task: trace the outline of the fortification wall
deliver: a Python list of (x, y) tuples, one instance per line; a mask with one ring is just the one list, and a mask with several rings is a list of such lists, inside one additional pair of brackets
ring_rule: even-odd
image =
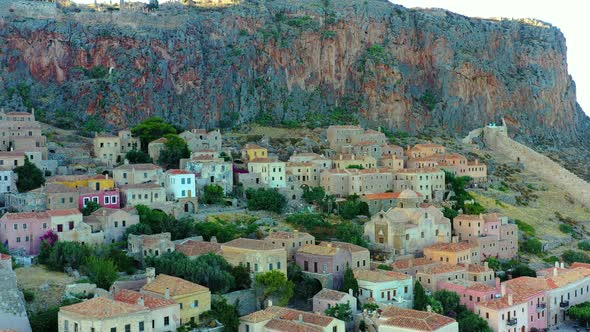
[(548, 182), (564, 190), (586, 207), (590, 209), (590, 184), (569, 171), (549, 158), (531, 149), (524, 145), (513, 140), (508, 136), (506, 127), (487, 127), (483, 128), (484, 141), (487, 147), (497, 152), (500, 152), (516, 162), (520, 162), (527, 170), (534, 173)]

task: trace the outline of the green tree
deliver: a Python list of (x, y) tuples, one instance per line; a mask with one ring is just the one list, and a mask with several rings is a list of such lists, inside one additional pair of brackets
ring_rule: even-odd
[(326, 212), (329, 216), (331, 214), (336, 206), (336, 197), (333, 195), (325, 195), (324, 199), (322, 200), (321, 205), (322, 211)]
[(353, 165), (349, 165), (345, 168), (350, 169), (357, 169), (362, 170), (365, 168), (362, 165), (358, 164), (359, 165), (354, 164)]
[(566, 250), (562, 255), (562, 257), (563, 261), (569, 264), (571, 264), (575, 262), (586, 263), (590, 263), (590, 256), (582, 252), (571, 250)]
[(311, 187), (307, 185), (303, 185), (302, 187), (303, 191), (303, 199), (309, 204), (321, 204), (326, 194), (324, 188), (320, 186), (318, 187)]
[(157, 117), (153, 117), (144, 121), (138, 125), (131, 129), (133, 136), (139, 137), (141, 144), (141, 150), (147, 152), (148, 143), (159, 138), (163, 137), (168, 134), (177, 134), (175, 127), (170, 124), (165, 122), (162, 118)]
[(449, 316), (457, 313), (460, 305), (460, 299), (459, 295), (455, 292), (449, 291), (444, 289), (437, 291), (433, 294), (434, 299), (440, 302), (442, 306), (442, 311), (444, 315)]
[(40, 187), (45, 184), (44, 173), (34, 164), (29, 161), (28, 157), (25, 156), (24, 165), (16, 167), (13, 171), (18, 177), (16, 185), (19, 192), (26, 192)]
[(213, 297), (211, 305), (211, 310), (201, 315), (202, 320), (215, 319), (219, 321), (224, 327), (224, 331), (238, 331), (240, 321), (239, 320), (240, 315), (237, 309), (237, 303), (234, 305), (227, 303), (226, 299), (221, 297)]
[(297, 264), (292, 262), (287, 265), (287, 276), (288, 280), (289, 280), (296, 284), (302, 281), (303, 277), (302, 268), (298, 265)]
[(465, 308), (457, 317), (459, 328), (459, 332), (494, 332), (489, 326), (486, 320), (485, 320), (476, 314), (470, 311)]
[[(29, 319), (32, 331), (54, 332), (58, 332), (58, 313), (60, 308), (59, 306), (55, 306), (42, 311), (38, 311), (33, 313), (29, 316)], [(60, 306), (65, 306), (81, 302), (79, 299), (68, 299), (61, 302)]]
[(535, 238), (531, 238), (521, 242), (520, 246), (522, 251), (533, 254), (537, 255), (541, 255), (543, 252), (543, 246), (541, 241)]
[(154, 163), (151, 157), (146, 152), (139, 150), (132, 150), (128, 152), (127, 152), (125, 156), (125, 157), (129, 162), (131, 164)]
[(287, 204), (287, 201), (285, 197), (275, 189), (270, 189), (260, 188), (255, 190), (253, 189), (248, 189), (246, 193), (248, 209), (253, 210), (263, 210), (281, 213)]
[(102, 206), (98, 203), (94, 201), (89, 201), (83, 209), (82, 212), (83, 216), (88, 216), (92, 214), (94, 212), (100, 209)]
[(256, 275), (255, 289), (261, 305), (264, 305), (266, 300), (271, 299), (276, 300), (277, 305), (282, 306), (287, 305), (289, 301), (294, 294), (294, 284), (290, 281), (287, 278), (281, 271), (277, 270), (271, 271)]
[(373, 302), (365, 302), (367, 303), (363, 304), (363, 309), (365, 309), (369, 312), (373, 312), (379, 309), (379, 305), (377, 303)]
[(489, 268), (494, 269), (492, 270), (497, 271), (501, 270), (501, 263), (498, 258), (490, 257), (485, 260), (489, 263), (488, 264)]
[(336, 226), (336, 236), (341, 242), (346, 242), (368, 248), (369, 244), (365, 238), (364, 233), (364, 227), (352, 221), (344, 221)]
[(524, 264), (520, 264), (513, 268), (511, 272), (512, 278), (516, 278), (518, 277), (525, 276), (536, 277), (536, 271), (532, 269), (528, 266)]
[(347, 265), (343, 278), (343, 284), (341, 288), (341, 291), (348, 293), (351, 288), (353, 291), (353, 296), (358, 296), (358, 294), (359, 288), (357, 279), (355, 278), (353, 270), (348, 266)]
[(385, 264), (381, 264), (376, 267), (379, 269), (388, 271), (392, 271), (394, 269), (389, 265)]
[(422, 311), (426, 310), (427, 305), (429, 305), (429, 300), (423, 287), (419, 281), (416, 281), (415, 285), (414, 286), (414, 303), (413, 308), (416, 310), (422, 310)]
[(165, 135), (167, 140), (164, 145), (164, 149), (161, 151), (158, 163), (168, 169), (174, 168), (178, 168), (179, 166), (180, 159), (186, 158), (190, 158), (190, 151), (186, 142), (184, 139), (177, 135), (171, 134)]
[(46, 264), (49, 269), (56, 271), (62, 271), (67, 267), (74, 269), (79, 269), (84, 264), (86, 260), (92, 253), (91, 247), (81, 243), (75, 242), (58, 241), (52, 246), (47, 245), (41, 247), (42, 252), (40, 256), (48, 258), (40, 263)]
[(352, 309), (349, 303), (341, 303), (328, 308), (324, 311), (327, 316), (330, 316), (343, 321), (345, 322), (349, 322), (353, 320), (353, 316)]
[(87, 260), (83, 270), (85, 271), (88, 276), (89, 280), (94, 283), (100, 288), (108, 290), (113, 283), (118, 278), (117, 269), (113, 261), (109, 259), (105, 260), (99, 258), (95, 256), (90, 256)]
[(587, 327), (589, 327), (590, 321), (590, 302), (585, 302), (580, 304), (570, 307), (567, 312), (569, 317), (575, 319), (579, 321), (580, 325)]
[(222, 187), (218, 185), (214, 184), (210, 184), (212, 185), (206, 185), (204, 188), (204, 192), (203, 199), (204, 203), (209, 204), (219, 204), (223, 203), (224, 196), (224, 192)]
[(246, 289), (250, 288), (251, 284), (250, 272), (248, 268), (241, 263), (240, 264), (232, 268), (231, 273), (234, 277), (235, 281), (235, 287), (238, 289)]

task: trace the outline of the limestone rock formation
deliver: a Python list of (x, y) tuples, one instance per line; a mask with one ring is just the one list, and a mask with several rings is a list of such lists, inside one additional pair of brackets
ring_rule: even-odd
[(552, 144), (587, 144), (590, 133), (590, 122), (576, 102), (575, 85), (567, 71), (565, 39), (558, 29), (543, 22), (475, 19), (440, 10), (412, 10), (381, 0), (247, 0), (222, 8), (196, 8), (173, 4), (161, 4), (158, 10), (128, 10), (97, 12), (86, 10), (61, 11), (49, 3), (18, 0), (0, 0), (0, 107), (35, 107), (49, 122), (78, 123), (92, 117), (103, 119), (111, 126), (123, 127), (154, 115), (188, 126), (212, 127), (230, 125), (255, 120), (273, 122), (304, 120), (319, 125), (359, 118), (362, 123), (413, 132), (432, 126), (440, 127), (455, 135), (464, 134), (487, 123), (505, 118), (511, 130), (521, 141)]

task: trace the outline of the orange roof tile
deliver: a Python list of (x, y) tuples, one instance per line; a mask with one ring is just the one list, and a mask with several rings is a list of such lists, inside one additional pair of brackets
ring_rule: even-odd
[(195, 174), (186, 170), (180, 169), (169, 169), (171, 170), (167, 170), (166, 173), (175, 175), (186, 174)]
[(256, 323), (273, 319), (278, 319), (294, 321), (299, 320), (299, 317), (303, 318), (303, 322), (309, 324), (322, 327), (325, 327), (329, 325), (333, 322), (335, 318), (331, 317), (293, 309), (275, 306), (271, 306), (263, 310), (258, 311), (242, 317), (239, 319), (246, 322)]
[(291, 239), (307, 237), (314, 237), (310, 234), (305, 232), (290, 232), (280, 231), (276, 231), (271, 233), (265, 238), (268, 239)]
[(368, 270), (354, 269), (354, 275), (357, 280), (365, 280), (371, 282), (387, 282), (392, 281), (411, 280), (412, 278), (411, 276), (403, 273), (378, 269), (374, 270)]
[(401, 328), (422, 331), (435, 331), (445, 326), (456, 322), (455, 319), (434, 313), (421, 311), (410, 309), (405, 309), (393, 306), (389, 306), (383, 310), (381, 317), (386, 320), (382, 324)]
[(198, 284), (179, 278), (163, 274), (159, 274), (155, 280), (145, 285), (142, 290), (164, 295), (167, 288), (170, 290), (170, 296), (172, 297), (208, 291), (210, 290), (206, 287)]
[(476, 244), (465, 241), (461, 242), (441, 243), (439, 243), (424, 248), (425, 251), (428, 250), (442, 251), (451, 252), (456, 252), (468, 250), (476, 248), (477, 246)]
[(231, 248), (235, 249), (260, 250), (271, 250), (280, 249), (281, 247), (277, 245), (261, 240), (250, 239), (244, 238), (239, 238), (222, 244), (222, 249)]
[(364, 252), (369, 253), (368, 249), (361, 246), (355, 245), (347, 242), (333, 241), (329, 242), (327, 241), (323, 241), (318, 245), (327, 247), (331, 245), (331, 246), (343, 249), (348, 251), (352, 253)]
[(265, 326), (266, 329), (274, 331), (289, 332), (321, 332), (324, 330), (319, 327), (313, 326), (308, 325), (304, 323), (294, 321), (277, 319), (272, 319), (266, 323)]
[(7, 254), (1, 253), (0, 254), (0, 260), (11, 260), (11, 256)]
[(297, 253), (326, 256), (334, 256), (339, 253), (340, 249), (340, 248), (333, 246), (332, 247), (324, 246), (309, 244), (310, 245), (305, 245), (298, 249)]
[(179, 305), (176, 302), (170, 299), (165, 299), (153, 296), (147, 294), (143, 294), (133, 290), (121, 289), (115, 294), (114, 299), (118, 301), (124, 302), (130, 304), (139, 305), (140, 299), (143, 298), (144, 306), (153, 309), (169, 306)]
[(399, 260), (392, 263), (391, 266), (392, 267), (396, 269), (406, 269), (412, 267), (416, 267), (428, 265), (437, 265), (441, 264), (441, 263), (434, 261), (431, 260), (425, 257), (420, 257), (422, 258), (412, 258)]
[(333, 301), (338, 301), (350, 294), (347, 293), (334, 290), (326, 288), (323, 288), (323, 289), (314, 295), (313, 298), (314, 298)]
[(80, 215), (82, 214), (79, 210), (75, 209), (63, 209), (61, 210), (50, 210), (46, 211), (47, 214), (52, 217), (58, 217), (74, 215)]
[(386, 193), (382, 193), (366, 194), (364, 197), (368, 200), (373, 200), (392, 199), (397, 199), (401, 193), (402, 192), (384, 192)]
[(431, 267), (425, 268), (423, 272), (425, 274), (435, 275), (438, 274), (444, 274), (454, 272), (465, 271), (464, 267), (459, 265), (447, 264), (444, 263), (442, 264)]
[(209, 242), (190, 240), (184, 243), (176, 245), (176, 251), (180, 252), (188, 256), (195, 256), (204, 255), (210, 253), (216, 253), (220, 252), (221, 248), (221, 244)]
[(138, 312), (147, 311), (146, 307), (113, 300), (103, 297), (96, 297), (76, 304), (65, 306), (60, 308), (60, 311), (72, 312), (87, 317), (101, 319), (119, 317)]

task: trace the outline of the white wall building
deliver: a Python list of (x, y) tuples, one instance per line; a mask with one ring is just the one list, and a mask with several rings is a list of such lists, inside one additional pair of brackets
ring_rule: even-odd
[(191, 198), (196, 197), (196, 181), (195, 174), (185, 170), (177, 169), (173, 169), (166, 172), (166, 178), (165, 182), (166, 192), (168, 198), (174, 200), (184, 198)]
[(286, 187), (286, 163), (275, 159), (265, 158), (258, 158), (248, 162), (248, 171), (251, 173), (255, 173), (260, 174), (261, 181), (269, 188), (282, 188)]

